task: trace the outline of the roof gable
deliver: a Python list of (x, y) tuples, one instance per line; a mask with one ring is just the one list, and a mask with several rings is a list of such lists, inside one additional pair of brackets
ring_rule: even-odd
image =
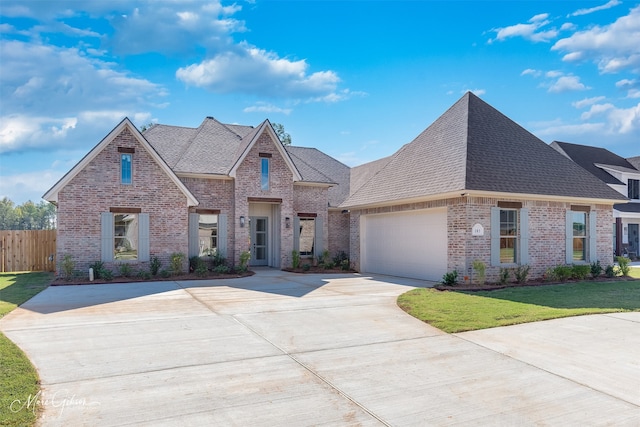
[(632, 164), (625, 159), (603, 148), (570, 143), (565, 142), (553, 141), (551, 146), (567, 156), (567, 157), (599, 179), (607, 184), (620, 185), (625, 184), (596, 164), (604, 164), (618, 167), (629, 168), (635, 168)]
[(44, 200), (57, 204), (59, 192), (102, 151), (110, 144), (127, 128), (135, 138), (137, 142), (141, 145), (152, 158), (177, 186), (187, 199), (188, 206), (197, 206), (199, 203), (195, 197), (180, 180), (165, 161), (148, 142), (128, 118), (125, 118), (66, 174), (50, 189), (43, 195)]
[(292, 173), (294, 181), (302, 181), (303, 179), (295, 165), (289, 154), (279, 140), (269, 121), (265, 120), (255, 131), (249, 133), (243, 140), (240, 155), (236, 158), (235, 162), (227, 174), (230, 176), (235, 177), (237, 170), (244, 160), (253, 146), (257, 143), (258, 139), (264, 132), (268, 133), (274, 145), (282, 157)]

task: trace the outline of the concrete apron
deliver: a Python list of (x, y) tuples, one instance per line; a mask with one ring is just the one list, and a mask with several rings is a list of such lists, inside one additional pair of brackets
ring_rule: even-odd
[(1, 320), (0, 329), (26, 352), (39, 371), (43, 387), (41, 424), (47, 426), (114, 425), (338, 425), (640, 425), (640, 313), (587, 316), (452, 335), (448, 335), (403, 313), (396, 305), (396, 297), (403, 292), (429, 283), (382, 276), (340, 275), (297, 275), (266, 269), (249, 278), (229, 280), (50, 287)]

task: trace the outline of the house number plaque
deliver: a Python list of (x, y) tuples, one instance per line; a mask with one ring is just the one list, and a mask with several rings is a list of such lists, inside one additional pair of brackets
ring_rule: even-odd
[(475, 224), (472, 228), (472, 236), (484, 236), (484, 227), (480, 224)]

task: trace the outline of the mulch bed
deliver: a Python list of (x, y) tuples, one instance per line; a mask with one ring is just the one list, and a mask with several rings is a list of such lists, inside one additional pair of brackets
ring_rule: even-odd
[(285, 271), (293, 273), (304, 274), (346, 274), (355, 273), (356, 271), (351, 269), (347, 270), (344, 270), (340, 268), (336, 268), (326, 269), (324, 267), (316, 266), (312, 266), (307, 270), (300, 268), (295, 269), (291, 268), (282, 268), (282, 271)]
[(156, 276), (148, 279), (137, 277), (126, 277), (118, 276), (109, 281), (102, 279), (96, 279), (93, 281), (89, 281), (88, 278), (66, 279), (62, 277), (58, 277), (51, 282), (50, 286), (90, 285), (98, 284), (119, 283), (133, 283), (146, 282), (169, 281), (185, 281), (204, 280), (227, 279), (241, 278), (251, 276), (255, 274), (253, 271), (248, 271), (244, 273), (233, 273), (223, 274), (211, 272), (205, 276), (200, 276), (193, 273), (189, 274), (175, 275), (167, 277)]
[(442, 291), (489, 291), (509, 288), (542, 286), (566, 284), (591, 281), (596, 282), (638, 281), (638, 279), (626, 276), (628, 277), (617, 277), (613, 278), (603, 277), (599, 277), (596, 279), (591, 279), (577, 280), (571, 279), (563, 282), (551, 281), (531, 280), (524, 283), (509, 283), (504, 285), (496, 283), (489, 283), (484, 285), (463, 283), (453, 286), (440, 284), (433, 287), (434, 289)]

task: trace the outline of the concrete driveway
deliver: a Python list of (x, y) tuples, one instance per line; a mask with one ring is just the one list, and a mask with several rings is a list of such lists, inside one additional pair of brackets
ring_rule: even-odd
[(167, 282), (59, 287), (48, 288), (0, 321), (0, 329), (26, 352), (39, 371), (43, 387), (41, 424), (46, 426), (201, 425), (261, 426), (348, 425), (560, 425), (640, 425), (640, 313), (587, 316), (450, 335), (408, 316), (395, 305), (397, 294), (428, 283), (381, 276), (339, 275), (294, 275), (275, 270), (262, 270), (251, 278), (200, 282)]

